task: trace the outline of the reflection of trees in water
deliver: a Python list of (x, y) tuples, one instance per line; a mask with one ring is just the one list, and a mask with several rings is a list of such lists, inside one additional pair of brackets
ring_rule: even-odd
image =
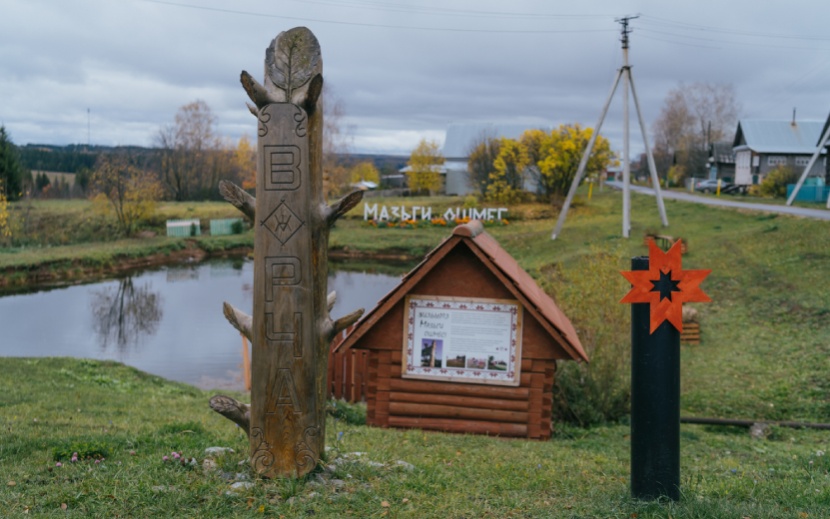
[(93, 328), (98, 335), (102, 349), (106, 350), (110, 344), (115, 344), (121, 353), (126, 352), (130, 346), (135, 346), (144, 335), (151, 335), (155, 333), (162, 316), (162, 298), (160, 292), (153, 292), (149, 282), (141, 286), (135, 286), (131, 277), (120, 280), (117, 287), (108, 287), (92, 292), (91, 307), (94, 319)]

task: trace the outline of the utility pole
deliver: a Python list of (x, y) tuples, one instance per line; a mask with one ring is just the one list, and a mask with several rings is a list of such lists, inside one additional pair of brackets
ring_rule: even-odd
[(623, 214), (622, 235), (627, 239), (630, 235), (630, 179), (628, 90), (630, 88), (636, 111), (647, 156), (650, 174), (663, 227), (669, 226), (663, 201), (654, 161), (648, 141), (646, 129), (642, 115), (628, 59), (629, 37), (631, 30), (629, 26), (629, 21), (639, 16), (628, 16), (616, 20), (621, 26), (621, 38), (623, 54), (623, 65), (618, 71), (598, 121), (584, 152), (575, 177), (572, 183), (553, 232), (551, 239), (555, 239), (560, 233), (569, 208), (580, 182), (584, 176), (587, 163), (614, 94), (621, 78), (624, 78), (623, 87), (624, 95), (623, 106), (624, 115), (623, 185)]

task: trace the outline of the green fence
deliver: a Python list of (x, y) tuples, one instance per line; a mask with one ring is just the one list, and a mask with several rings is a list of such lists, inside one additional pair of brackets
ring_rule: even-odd
[(231, 218), (229, 219), (218, 219), (210, 220), (210, 235), (214, 236), (223, 235), (240, 234), (244, 228), (244, 223), (242, 218)]
[(172, 237), (185, 237), (201, 235), (200, 220), (198, 219), (189, 219), (185, 220), (168, 220), (166, 226), (167, 232), (167, 236)]
[[(813, 185), (803, 184), (796, 197), (796, 201), (821, 202), (825, 202), (830, 194), (830, 186), (811, 184)], [(791, 184), (787, 186), (787, 197), (791, 196), (796, 184)]]

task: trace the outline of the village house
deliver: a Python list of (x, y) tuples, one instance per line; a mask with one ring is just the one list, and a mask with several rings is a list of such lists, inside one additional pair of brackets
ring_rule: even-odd
[[(792, 121), (778, 120), (739, 120), (733, 144), (735, 155), (735, 183), (739, 185), (750, 185), (759, 184), (769, 172), (780, 166), (788, 166), (800, 174), (807, 165), (818, 144), (822, 134), (823, 121), (797, 121), (794, 117)], [(826, 172), (826, 149), (823, 155), (814, 165), (808, 176), (824, 177)]]

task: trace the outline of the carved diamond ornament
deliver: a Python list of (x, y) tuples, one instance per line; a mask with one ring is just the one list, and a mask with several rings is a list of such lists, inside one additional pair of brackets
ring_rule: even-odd
[(302, 227), (304, 223), (290, 207), (283, 200), (270, 214), (266, 219), (261, 222), (262, 226), (269, 230), (284, 246), (298, 230)]
[(677, 330), (682, 332), (682, 302), (710, 302), (711, 300), (699, 286), (712, 270), (683, 270), (681, 263), (681, 242), (677, 241), (665, 254), (653, 240), (649, 240), (649, 270), (633, 271), (622, 271), (621, 274), (632, 284), (632, 288), (620, 302), (625, 303), (650, 303), (650, 333), (654, 333), (663, 321), (669, 321)]

